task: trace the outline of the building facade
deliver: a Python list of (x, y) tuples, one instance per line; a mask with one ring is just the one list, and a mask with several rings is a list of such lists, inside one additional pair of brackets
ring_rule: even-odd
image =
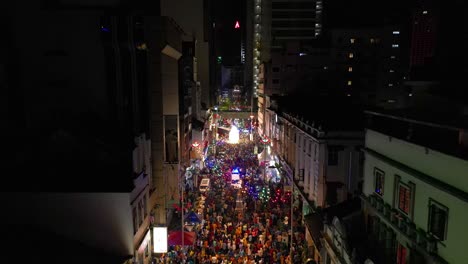
[(363, 200), (363, 211), (366, 216), (367, 228), (370, 239), (375, 246), (372, 250), (375, 254), (373, 261), (377, 263), (463, 263), (465, 259), (464, 246), (468, 234), (464, 225), (468, 218), (466, 211), (468, 199), (468, 183), (462, 178), (468, 169), (468, 163), (466, 159), (466, 130), (459, 126), (417, 118), (404, 118), (397, 114), (389, 113), (367, 112), (371, 119), (366, 130)]

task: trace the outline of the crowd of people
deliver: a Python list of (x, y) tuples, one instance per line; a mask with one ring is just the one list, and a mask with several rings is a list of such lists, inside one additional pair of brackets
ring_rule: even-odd
[[(195, 192), (187, 193), (187, 203), (192, 206), (186, 209), (186, 213), (193, 212), (197, 213), (200, 219), (193, 230), (196, 234), (196, 238), (192, 244), (183, 246), (179, 245), (171, 246), (169, 252), (157, 259), (158, 263), (219, 263), (223, 264), (234, 263), (272, 263), (276, 264), (291, 263), (302, 263), (302, 258), (304, 234), (298, 225), (301, 213), (295, 207), (291, 218), (290, 203), (274, 200), (274, 190), (282, 190), (281, 183), (265, 182), (261, 176), (265, 167), (260, 165), (257, 156), (254, 152), (255, 143), (242, 136), (239, 144), (229, 144), (222, 136), (217, 142), (215, 153), (211, 153), (207, 166), (201, 173), (210, 179), (211, 187), (208, 191), (203, 193)], [(234, 168), (240, 171), (242, 182), (242, 188), (236, 188), (230, 185), (231, 173)], [(259, 187), (271, 190), (271, 200), (261, 200), (258, 195)], [(291, 226), (294, 226), (292, 246), (290, 240)], [(284, 199), (288, 193), (279, 191)], [(248, 186), (256, 186), (249, 190)]]

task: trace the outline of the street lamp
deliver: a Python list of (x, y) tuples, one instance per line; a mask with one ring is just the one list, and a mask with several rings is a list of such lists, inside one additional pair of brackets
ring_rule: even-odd
[(251, 119), (250, 124), (250, 141), (254, 140), (253, 139), (253, 133), (252, 135), (253, 129), (253, 122), (254, 114), (253, 116), (252, 111), (251, 109), (250, 121)]
[(268, 138), (265, 137), (261, 139), (261, 141), (263, 144), (264, 148), (262, 152), (263, 154), (263, 180), (266, 184), (266, 165), (265, 167), (266, 159), (266, 147), (270, 141)]

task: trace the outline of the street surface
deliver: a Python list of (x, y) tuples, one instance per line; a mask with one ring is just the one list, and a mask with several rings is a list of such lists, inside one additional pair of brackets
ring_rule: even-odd
[[(300, 223), (300, 212), (294, 210), (293, 224), (295, 229), (293, 245), (290, 249), (291, 219), (291, 193), (283, 191), (283, 181), (269, 181), (263, 177), (263, 168), (259, 166), (258, 158), (254, 153), (255, 140), (249, 142), (248, 135), (241, 135), (239, 144), (229, 144), (225, 136), (220, 137), (216, 142), (216, 153), (210, 153), (202, 173), (209, 175), (211, 187), (207, 192), (191, 191), (186, 194), (186, 204), (192, 205), (184, 213), (196, 212), (200, 219), (200, 223), (195, 223), (193, 230), (196, 235), (196, 240), (184, 242), (185, 246), (171, 244), (169, 253), (156, 260), (160, 263), (289, 263), (302, 263), (302, 247), (304, 239), (304, 232), (298, 232), (297, 223)], [(234, 170), (239, 171), (242, 184), (240, 188), (232, 183), (231, 174)], [(291, 261), (291, 251), (293, 260)]]

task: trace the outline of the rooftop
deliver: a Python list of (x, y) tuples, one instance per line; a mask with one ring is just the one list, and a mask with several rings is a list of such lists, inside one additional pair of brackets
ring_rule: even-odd
[(337, 130), (360, 131), (364, 129), (364, 116), (361, 107), (350, 102), (347, 98), (337, 97), (315, 97), (311, 95), (297, 95), (299, 96), (283, 97), (279, 98), (278, 105), (279, 114), (289, 114), (303, 120), (304, 122), (308, 121), (310, 125), (314, 124), (315, 127), (322, 127), (322, 130), (327, 131)]
[(447, 108), (434, 107), (430, 109), (400, 109), (396, 110), (370, 109), (365, 111), (367, 118), (367, 122), (366, 127), (373, 130), (411, 143), (429, 148), (446, 154), (464, 159), (468, 159), (468, 146), (467, 137), (465, 132), (468, 127), (468, 118), (458, 113)]

